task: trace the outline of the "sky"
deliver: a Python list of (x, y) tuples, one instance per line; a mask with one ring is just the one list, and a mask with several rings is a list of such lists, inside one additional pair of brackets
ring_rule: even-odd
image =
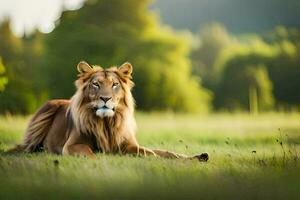
[[(169, 25), (175, 29), (187, 29), (193, 32), (197, 32), (202, 27), (209, 23), (218, 22), (222, 23), (231, 33), (262, 33), (266, 31), (273, 30), (275, 26), (282, 25), (289, 27), (300, 27), (299, 15), (300, 5), (300, 0), (156, 0), (152, 3), (150, 8), (156, 11), (160, 16), (161, 22)], [(63, 10), (74, 10), (80, 8), (83, 4), (85, 0), (0, 0), (0, 22), (8, 16), (11, 21), (11, 27), (14, 33), (18, 36), (23, 36), (25, 31), (27, 35), (35, 28), (44, 33), (50, 33), (55, 27), (55, 23), (59, 18)]]
[(35, 28), (44, 33), (49, 33), (54, 29), (55, 25), (55, 21), (60, 17), (62, 10), (72, 10), (80, 8), (83, 4), (83, 0), (0, 0), (0, 21), (5, 19), (5, 18), (9, 17), (11, 21), (11, 27), (13, 31), (16, 35), (21, 36), (25, 33), (29, 33)]

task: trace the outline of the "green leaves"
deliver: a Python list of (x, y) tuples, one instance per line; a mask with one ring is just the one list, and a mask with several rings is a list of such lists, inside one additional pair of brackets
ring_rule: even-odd
[[(53, 32), (47, 35), (45, 43), (46, 54), (44, 56), (46, 74), (48, 77), (48, 87), (52, 98), (68, 98), (76, 91), (72, 83), (76, 78), (76, 71), (73, 69), (80, 60), (85, 60), (91, 64), (96, 64), (106, 67), (113, 65), (118, 66), (127, 61), (131, 63), (134, 67), (133, 74), (133, 80), (136, 84), (133, 90), (138, 109), (147, 110), (170, 110), (196, 112), (194, 111), (208, 112), (211, 98), (209, 92), (201, 87), (191, 74), (191, 65), (188, 57), (190, 49), (186, 40), (172, 31), (171, 29), (160, 26), (155, 15), (148, 10), (148, 0), (130, 0), (125, 2), (121, 0), (117, 0), (114, 4), (107, 0), (102, 0), (88, 4), (79, 10), (75, 11), (70, 11), (63, 13), (58, 26)], [(61, 83), (58, 88), (57, 83)]]
[(5, 69), (1, 58), (0, 56), (0, 92), (4, 90), (5, 88), (5, 86), (8, 82), (8, 78), (2, 75), (5, 73)]

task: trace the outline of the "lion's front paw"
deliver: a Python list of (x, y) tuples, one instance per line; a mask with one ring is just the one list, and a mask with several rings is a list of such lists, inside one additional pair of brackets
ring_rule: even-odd
[(209, 160), (209, 156), (208, 153), (204, 153), (194, 156), (196, 158), (201, 162), (207, 162)]

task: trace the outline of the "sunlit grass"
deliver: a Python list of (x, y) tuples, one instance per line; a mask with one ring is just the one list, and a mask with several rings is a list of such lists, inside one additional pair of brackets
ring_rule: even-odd
[(299, 163), (300, 143), (300, 114), (268, 114), (253, 116), (242, 114), (231, 115), (223, 114), (205, 116), (164, 113), (137, 113), (138, 129), (137, 137), (140, 143), (145, 146), (170, 150), (191, 155), (207, 151), (211, 157), (208, 163), (200, 163), (196, 161), (171, 160), (151, 157), (146, 158), (131, 156), (108, 155), (98, 154), (96, 161), (85, 158), (52, 155), (44, 153), (33, 154), (7, 155), (3, 151), (14, 144), (21, 141), (29, 117), (20, 117), (4, 116), (0, 117), (0, 148), (2, 152), (0, 156), (0, 199), (14, 198), (31, 199), (40, 199), (45, 196), (49, 199), (63, 198), (76, 199), (96, 198), (111, 199), (203, 199), (258, 199), (298, 199), (300, 192), (300, 167)]

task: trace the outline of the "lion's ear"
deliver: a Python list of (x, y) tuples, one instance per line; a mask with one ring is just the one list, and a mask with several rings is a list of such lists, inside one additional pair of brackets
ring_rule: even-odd
[(92, 68), (87, 62), (83, 61), (82, 61), (78, 63), (77, 68), (77, 69), (80, 74), (83, 74), (92, 70)]
[(132, 77), (131, 76), (133, 69), (132, 65), (129, 63), (127, 62), (125, 63), (118, 68), (118, 71), (122, 74), (126, 76)]

